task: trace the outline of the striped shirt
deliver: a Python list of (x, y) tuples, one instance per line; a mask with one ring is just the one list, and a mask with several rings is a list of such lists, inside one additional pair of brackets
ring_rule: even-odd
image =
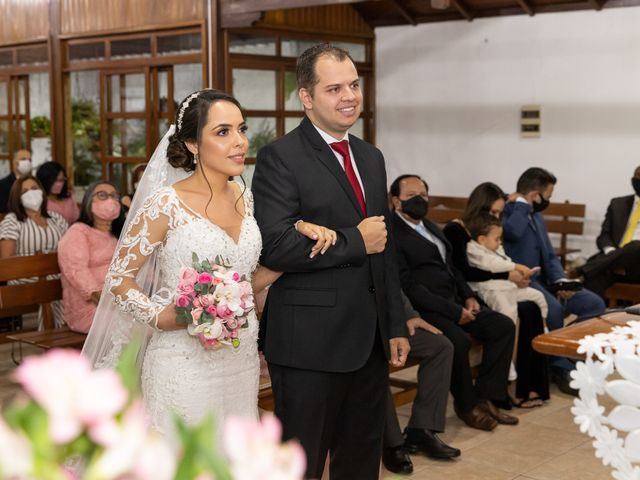
[(39, 253), (52, 253), (57, 251), (58, 242), (66, 231), (68, 227), (66, 220), (60, 215), (51, 211), (50, 216), (47, 220), (47, 227), (42, 227), (29, 217), (24, 221), (19, 221), (14, 213), (9, 213), (0, 223), (0, 240), (12, 240), (16, 241), (16, 256), (23, 256), (33, 255)]

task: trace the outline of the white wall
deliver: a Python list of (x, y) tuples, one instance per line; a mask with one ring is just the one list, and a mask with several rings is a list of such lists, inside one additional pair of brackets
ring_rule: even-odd
[[(460, 22), (381, 28), (376, 29), (377, 142), (387, 158), (389, 180), (408, 172), (421, 174), (428, 180), (433, 194), (466, 196), (481, 181), (493, 180), (507, 191), (513, 191), (518, 175), (531, 165), (550, 169), (559, 179), (554, 199), (587, 204), (586, 236), (581, 240), (572, 240), (586, 255), (595, 251), (594, 241), (611, 197), (633, 193), (630, 183), (634, 168), (640, 164), (640, 8), (620, 8), (609, 10), (507, 17)], [(538, 139), (524, 139), (519, 136), (519, 108), (526, 104), (542, 104), (542, 136)]]

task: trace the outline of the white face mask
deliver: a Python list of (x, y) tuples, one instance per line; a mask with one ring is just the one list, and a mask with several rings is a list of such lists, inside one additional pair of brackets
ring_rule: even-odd
[(19, 173), (23, 175), (30, 173), (32, 169), (32, 165), (31, 160), (26, 159), (23, 159), (19, 160), (17, 168)]
[(29, 190), (21, 195), (21, 202), (23, 206), (27, 209), (38, 211), (42, 205), (43, 199), (43, 192), (39, 188), (34, 190)]

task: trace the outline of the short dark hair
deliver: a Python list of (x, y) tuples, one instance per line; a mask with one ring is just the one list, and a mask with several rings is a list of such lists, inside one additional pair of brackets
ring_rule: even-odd
[(549, 184), (555, 185), (557, 181), (556, 177), (551, 173), (543, 168), (535, 167), (531, 167), (522, 174), (518, 180), (516, 189), (518, 193), (525, 195), (533, 191), (541, 191), (547, 188)]
[(503, 228), (500, 220), (487, 212), (480, 212), (466, 223), (465, 226), (469, 232), (472, 239), (477, 240), (480, 235), (488, 235), (492, 227), (498, 227)]
[(8, 211), (15, 214), (18, 220), (22, 222), (26, 220), (28, 216), (24, 207), (21, 202), (22, 188), (23, 183), (28, 180), (34, 180), (43, 193), (43, 201), (40, 208), (41, 215), (46, 218), (51, 218), (47, 210), (47, 197), (44, 188), (38, 179), (31, 174), (20, 176), (14, 183), (11, 188), (7, 205)]
[(404, 180), (408, 178), (416, 178), (422, 181), (428, 193), (429, 187), (426, 181), (416, 174), (403, 174), (396, 178), (392, 183), (389, 190), (390, 196), (398, 197), (400, 194), (400, 183)]
[(324, 55), (329, 56), (340, 62), (344, 61), (348, 59), (355, 64), (348, 51), (332, 45), (328, 43), (321, 43), (313, 46), (304, 51), (298, 58), (296, 64), (296, 75), (298, 88), (303, 88), (311, 92), (314, 86), (319, 82), (316, 74), (315, 68), (318, 58)]
[[(64, 170), (63, 166), (56, 162), (48, 161), (39, 166), (36, 172), (36, 178), (39, 180), (43, 187), (46, 195), (51, 194), (51, 188), (56, 181), (58, 175), (61, 172), (65, 173)], [(56, 196), (60, 199), (64, 199), (69, 197), (68, 185), (66, 174), (62, 191)]]
[[(91, 209), (95, 190), (100, 185), (109, 185), (113, 186), (116, 192), (119, 192), (117, 185), (111, 181), (101, 180), (93, 183), (88, 186), (83, 197), (80, 209), (80, 216), (78, 221), (83, 223), (91, 227), (94, 227), (95, 220)], [(120, 235), (126, 218), (125, 216), (124, 209), (121, 204), (120, 216), (114, 220), (111, 225), (111, 233), (118, 239)]]
[(497, 185), (491, 182), (484, 182), (475, 187), (470, 195), (462, 215), (462, 220), (465, 225), (481, 213), (489, 213), (491, 207), (496, 200), (501, 199), (506, 200), (506, 196), (502, 189)]

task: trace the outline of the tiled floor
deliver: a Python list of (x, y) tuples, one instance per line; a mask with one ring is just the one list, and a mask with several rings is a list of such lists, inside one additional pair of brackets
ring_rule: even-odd
[[(580, 433), (569, 410), (573, 398), (559, 392), (552, 386), (552, 398), (544, 407), (527, 410), (522, 408), (511, 411), (520, 418), (520, 425), (513, 427), (500, 425), (494, 432), (484, 432), (467, 428), (455, 415), (450, 404), (448, 413), (447, 431), (441, 436), (445, 442), (462, 450), (461, 458), (451, 461), (435, 461), (419, 455), (413, 455), (414, 472), (410, 479), (421, 480), (603, 480), (612, 478), (609, 470), (595, 456), (588, 437)], [(0, 404), (4, 405), (18, 390), (10, 379), (14, 366), (10, 358), (11, 346), (0, 345)], [(407, 423), (410, 412), (410, 405), (405, 405), (397, 410), (402, 428)], [(384, 469), (381, 478), (390, 479), (395, 477)], [(38, 350), (25, 348), (24, 355), (31, 354)]]

